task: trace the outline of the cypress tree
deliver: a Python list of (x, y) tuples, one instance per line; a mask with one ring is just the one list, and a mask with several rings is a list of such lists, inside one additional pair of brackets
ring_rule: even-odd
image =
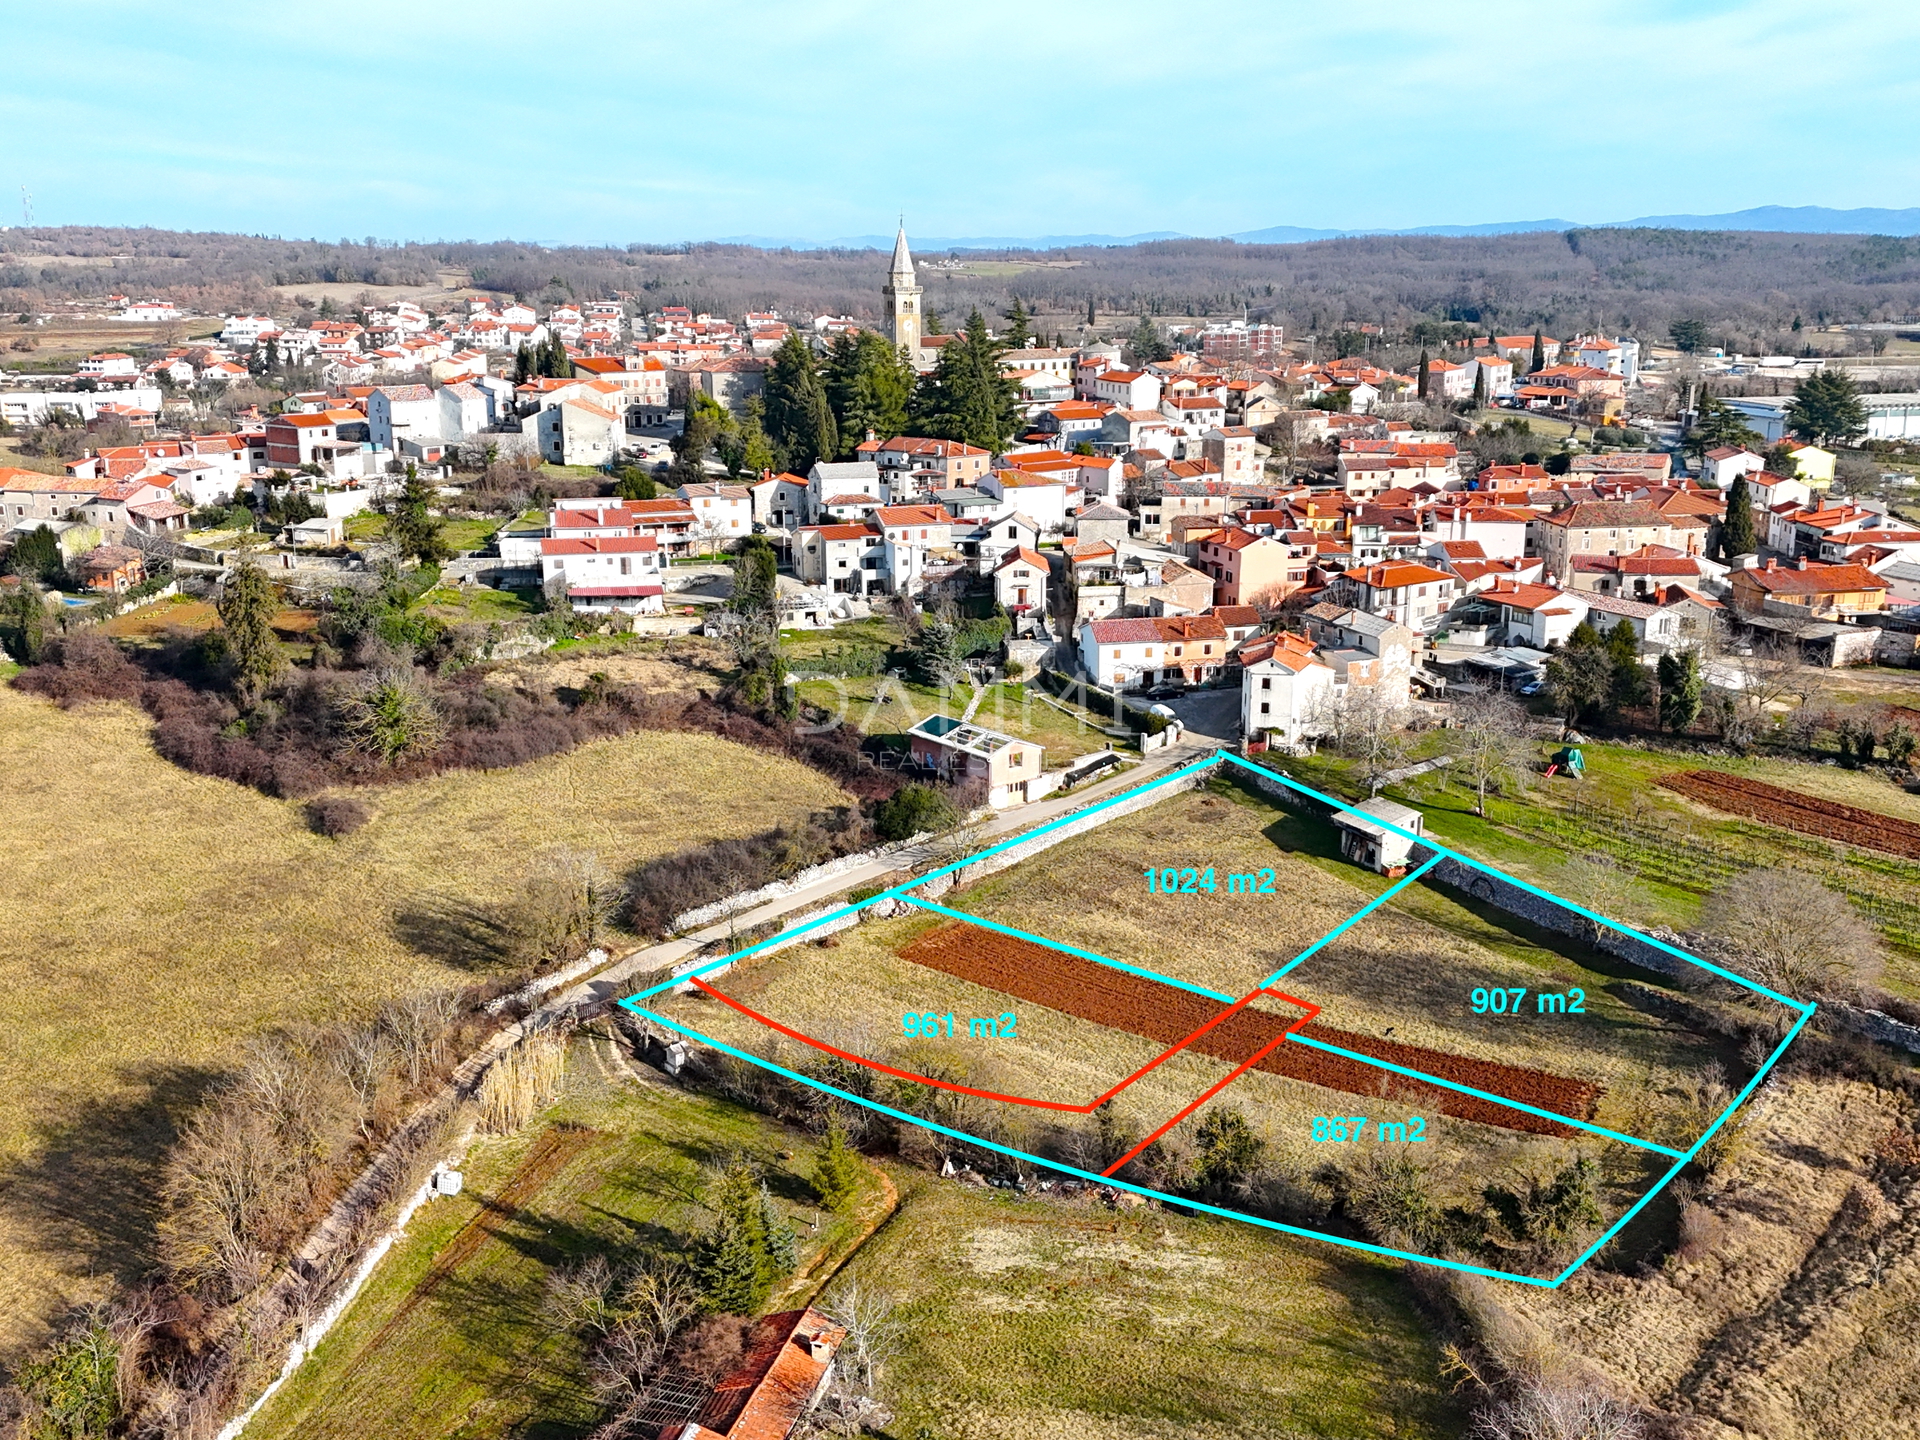
[(1731, 561), (1735, 556), (1757, 552), (1758, 547), (1749, 484), (1743, 472), (1728, 486), (1725, 497), (1726, 509), (1720, 532), (1720, 549), (1722, 558)]
[(1088, 300), (1087, 309), (1087, 317), (1086, 322), (1088, 326), (1093, 326), (1096, 322), (1096, 298), (1090, 295)]
[(1623, 618), (1606, 634), (1605, 643), (1612, 664), (1610, 694), (1611, 708), (1615, 710), (1644, 703), (1648, 693), (1647, 676), (1639, 657), (1639, 638), (1629, 620)]
[(1660, 722), (1673, 733), (1682, 733), (1694, 723), (1702, 708), (1703, 684), (1696, 652), (1690, 649), (1683, 651), (1668, 651), (1661, 656), (1656, 667), (1660, 691)]
[(1488, 400), (1486, 373), (1484, 368), (1476, 364), (1475, 369), (1475, 379), (1471, 402), (1473, 408), (1477, 410), (1485, 408)]
[(766, 431), (785, 468), (804, 475), (816, 461), (831, 460), (838, 452), (838, 431), (812, 352), (796, 332), (790, 332), (776, 353), (767, 376), (764, 406)]
[(532, 378), (534, 371), (531, 348), (523, 341), (516, 349), (514, 369), (514, 381), (516, 385), (527, 383)]
[(271, 622), (278, 608), (279, 594), (265, 573), (250, 556), (242, 559), (228, 576), (216, 608), (222, 624), (227, 650), (237, 669), (240, 690), (249, 698), (257, 696), (287, 664)]
[(1543, 333), (1537, 328), (1534, 334), (1531, 361), (1529, 373), (1536, 373), (1545, 368), (1545, 358)]
[(1430, 367), (1430, 357), (1428, 351), (1423, 348), (1420, 354), (1417, 371), (1417, 381), (1416, 392), (1419, 399), (1423, 401), (1427, 399), (1429, 391)]
[(1008, 349), (1020, 349), (1025, 347), (1031, 335), (1030, 324), (1030, 317), (1020, 298), (1016, 296), (1012, 309), (1008, 315), (1008, 327), (1005, 337), (1005, 343)]

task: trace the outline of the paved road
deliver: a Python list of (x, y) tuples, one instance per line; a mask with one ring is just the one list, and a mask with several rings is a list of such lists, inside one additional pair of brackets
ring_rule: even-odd
[[(542, 1002), (542, 1008), (601, 1000), (622, 992), (634, 977), (667, 970), (709, 945), (781, 917), (814, 908), (844, 891), (873, 882), (903, 869), (927, 866), (941, 857), (935, 846), (922, 850), (908, 850), (831, 877), (700, 930), (631, 953), (589, 978)], [(1144, 762), (1072, 793), (995, 815), (976, 830), (977, 848), (984, 849), (1001, 840), (1137, 786), (1209, 754), (1213, 745), (1189, 742), (1148, 756)]]

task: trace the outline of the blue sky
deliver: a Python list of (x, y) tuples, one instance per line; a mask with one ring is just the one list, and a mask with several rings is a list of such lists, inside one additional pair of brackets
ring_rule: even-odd
[(101, 223), (307, 236), (619, 243), (751, 234), (822, 239), (887, 230), (900, 210), (918, 234), (1225, 233), (1274, 225), (1393, 227), (1558, 217), (1594, 221), (1773, 204), (1901, 207), (1919, 204), (1920, 5), (1855, 0), (1551, 5), (1497, 1), (1194, 7), (1157, 3), (1048, 6), (1010, 0), (630, 3), (268, 3), (0, 0), (8, 57), (0, 100), (0, 221), (18, 222), (20, 185), (32, 190), (37, 224)]

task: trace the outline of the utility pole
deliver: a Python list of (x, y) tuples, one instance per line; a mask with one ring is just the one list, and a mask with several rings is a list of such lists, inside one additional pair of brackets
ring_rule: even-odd
[(32, 208), (32, 197), (26, 186), (21, 185), (23, 224), (23, 228), (28, 228), (33, 225)]

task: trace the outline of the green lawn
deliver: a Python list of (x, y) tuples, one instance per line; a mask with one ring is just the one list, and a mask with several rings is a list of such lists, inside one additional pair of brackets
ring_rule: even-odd
[(890, 650), (903, 648), (907, 641), (906, 632), (899, 622), (887, 616), (877, 615), (865, 619), (846, 622), (827, 629), (782, 630), (781, 635), (782, 650), (790, 665), (805, 669), (805, 662), (835, 651), (866, 646), (878, 646)]
[[(677, 1249), (705, 1226), (704, 1169), (729, 1152), (745, 1152), (762, 1165), (778, 1206), (801, 1224), (801, 1274), (788, 1293), (809, 1291), (863, 1226), (819, 1210), (803, 1174), (810, 1164), (811, 1138), (736, 1106), (654, 1086), (609, 1084), (577, 1045), (570, 1094), (521, 1136), (481, 1141), (469, 1158), (464, 1192), (424, 1207), (347, 1313), (247, 1431), (259, 1440), (412, 1440), (416, 1437), (582, 1437), (602, 1418), (586, 1387), (579, 1346), (539, 1314), (548, 1269), (593, 1255)], [(877, 1170), (863, 1199), (869, 1207), (883, 1203)]]
[(469, 622), (481, 623), (519, 619), (538, 612), (541, 605), (537, 593), (530, 591), (505, 591), (482, 586), (460, 587), (440, 585), (429, 590), (417, 599), (411, 608), (454, 624)]
[[(456, 553), (483, 548), (488, 540), (505, 522), (498, 517), (451, 519), (443, 522), (442, 534), (448, 547)], [(383, 537), (387, 527), (387, 518), (370, 510), (347, 517), (344, 525), (345, 537), (349, 542), (367, 542)]]
[(907, 1325), (904, 1346), (882, 1374), (880, 1393), (896, 1414), (887, 1433), (901, 1440), (994, 1440), (1007, 1436), (1099, 1436), (1107, 1440), (1227, 1440), (1231, 1437), (1437, 1437), (1461, 1435), (1466, 1418), (1439, 1378), (1441, 1358), (1396, 1266), (1351, 1257), (1324, 1244), (1281, 1238), (1246, 1224), (1037, 1199), (966, 1188), (921, 1172), (894, 1172), (902, 1197), (899, 1213), (855, 1257), (839, 1281), (897, 1295)]

